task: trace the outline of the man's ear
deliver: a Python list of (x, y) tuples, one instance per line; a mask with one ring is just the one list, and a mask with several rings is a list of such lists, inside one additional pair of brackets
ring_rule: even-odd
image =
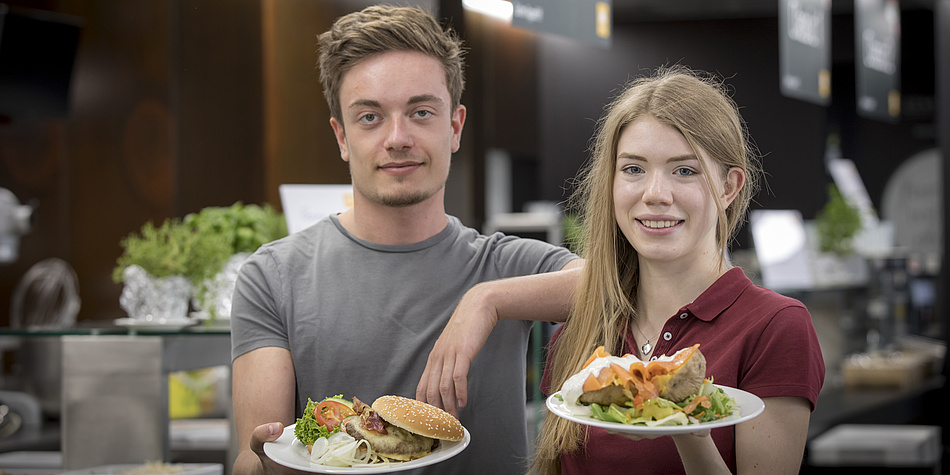
[(330, 124), (336, 138), (340, 152), (341, 158), (345, 161), (349, 161), (348, 149), (346, 141), (345, 130), (343, 124), (332, 117), (330, 119)]
[(463, 105), (459, 105), (454, 112), (452, 118), (453, 139), (452, 148), (452, 153), (456, 152), (460, 149), (460, 145), (462, 130), (463, 129), (466, 116), (466, 107)]

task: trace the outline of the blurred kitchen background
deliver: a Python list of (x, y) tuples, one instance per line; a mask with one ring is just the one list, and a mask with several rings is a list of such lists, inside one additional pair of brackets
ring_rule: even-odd
[[(755, 282), (803, 300), (813, 314), (829, 372), (811, 426), (802, 473), (861, 471), (940, 473), (946, 428), (945, 394), (947, 173), (942, 161), (950, 147), (950, 0), (494, 0), (422, 0), (392, 2), (424, 6), (459, 31), (467, 46), (466, 126), (447, 187), (447, 209), (469, 226), (570, 244), (573, 214), (564, 204), (603, 108), (628, 78), (674, 63), (723, 75), (763, 157), (767, 180), (731, 253)], [(41, 473), (150, 460), (203, 464), (226, 473), (234, 449), (230, 441), (227, 326), (137, 330), (116, 324), (129, 315), (119, 304), (123, 288), (113, 277), (124, 239), (150, 222), (159, 223), (211, 208), (253, 203), (286, 212), (280, 185), (346, 185), (350, 180), (332, 134), (316, 68), (316, 38), (337, 16), (377, 2), (355, 0), (3, 0), (0, 9), (0, 405), (0, 470)], [(101, 457), (77, 455), (97, 451), (78, 413), (109, 414), (110, 406), (86, 383), (132, 385), (119, 374), (150, 373), (143, 381), (162, 394), (145, 406), (151, 417), (128, 443), (143, 451), (100, 449)], [(537, 325), (533, 337), (525, 416), (534, 424), (541, 409), (537, 381), (550, 325)], [(31, 327), (23, 316), (45, 301), (58, 320)], [(878, 42), (865, 43), (870, 30)]]

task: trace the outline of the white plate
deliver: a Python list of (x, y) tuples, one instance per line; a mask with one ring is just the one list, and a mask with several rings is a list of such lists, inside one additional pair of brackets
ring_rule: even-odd
[(598, 420), (589, 416), (575, 415), (569, 410), (567, 403), (560, 398), (560, 392), (553, 394), (546, 399), (546, 406), (551, 412), (560, 417), (582, 424), (606, 429), (615, 432), (644, 435), (653, 435), (657, 436), (681, 434), (722, 427), (731, 426), (754, 418), (764, 410), (764, 402), (753, 394), (739, 389), (715, 385), (723, 390), (736, 401), (738, 409), (736, 414), (715, 421), (681, 426), (663, 426), (651, 427), (643, 425), (634, 425)]
[(114, 320), (115, 325), (126, 327), (130, 329), (146, 331), (176, 331), (195, 324), (199, 321), (189, 318), (165, 319), (163, 318), (149, 321), (145, 320), (129, 318), (121, 318)]
[(428, 455), (421, 458), (405, 462), (394, 462), (376, 467), (331, 467), (310, 462), (307, 447), (297, 440), (293, 431), (295, 424), (285, 427), (283, 434), (275, 442), (268, 442), (264, 444), (264, 450), (266, 455), (276, 462), (287, 467), (303, 471), (310, 472), (333, 474), (377, 474), (408, 470), (434, 464), (448, 459), (458, 454), (467, 447), (471, 439), (470, 433), (465, 428), (462, 441), (454, 442), (443, 440), (438, 448)]
[(230, 330), (230, 317), (219, 317), (212, 319), (209, 313), (203, 311), (198, 312), (192, 312), (189, 314), (191, 318), (201, 323), (201, 329), (210, 330)]

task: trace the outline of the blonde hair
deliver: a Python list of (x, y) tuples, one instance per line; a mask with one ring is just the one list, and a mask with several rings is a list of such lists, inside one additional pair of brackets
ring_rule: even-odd
[(393, 51), (417, 51), (431, 56), (440, 61), (445, 73), (446, 85), (451, 98), (453, 111), (460, 103), (464, 85), (464, 66), (462, 42), (452, 29), (443, 29), (431, 15), (419, 8), (377, 5), (343, 16), (336, 20), (330, 29), (318, 37), (319, 55), (318, 63), (323, 91), (333, 117), (342, 122), (339, 92), (343, 75), (362, 60), (377, 54)]
[[(550, 370), (552, 390), (560, 387), (567, 378), (578, 371), (597, 346), (602, 345), (612, 354), (623, 354), (624, 333), (636, 315), (637, 290), (639, 278), (637, 253), (620, 230), (614, 214), (613, 187), (619, 137), (626, 126), (644, 116), (652, 117), (682, 133), (697, 157), (705, 151), (719, 173), (711, 174), (704, 159), (700, 162), (710, 190), (717, 190), (710, 181), (714, 177), (724, 177), (727, 170), (735, 167), (745, 171), (746, 180), (733, 202), (725, 209), (714, 192), (719, 216), (717, 238), (724, 265), (727, 245), (741, 223), (758, 185), (758, 155), (747, 135), (747, 130), (736, 105), (727, 93), (724, 86), (710, 75), (681, 66), (659, 68), (653, 75), (632, 80), (607, 107), (605, 114), (598, 123), (590, 160), (582, 172), (578, 188), (572, 198), (582, 212), (579, 252), (587, 259), (570, 316), (554, 346)], [(544, 421), (531, 471), (544, 474), (560, 472), (559, 455), (581, 450), (583, 435), (581, 426), (548, 413)]]

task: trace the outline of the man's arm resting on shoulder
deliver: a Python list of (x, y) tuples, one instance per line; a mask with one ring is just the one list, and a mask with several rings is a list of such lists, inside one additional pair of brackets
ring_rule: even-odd
[(426, 368), (417, 387), (416, 398), (442, 408), (456, 416), (458, 412), (456, 405), (463, 408), (467, 402), (467, 374), (471, 362), (484, 344), (498, 320), (513, 319), (536, 321), (566, 322), (573, 300), (574, 292), (584, 263), (583, 259), (574, 259), (566, 264), (560, 271), (484, 282), (473, 287), (463, 297), (429, 355)]
[(274, 440), (281, 435), (284, 426), (291, 424), (296, 420), (295, 407), (295, 374), (290, 351), (276, 347), (264, 347), (245, 353), (234, 360), (232, 366), (232, 391), (234, 419), (239, 449), (233, 468), (234, 475), (277, 473), (286, 469), (268, 458), (263, 451), (264, 442)]

